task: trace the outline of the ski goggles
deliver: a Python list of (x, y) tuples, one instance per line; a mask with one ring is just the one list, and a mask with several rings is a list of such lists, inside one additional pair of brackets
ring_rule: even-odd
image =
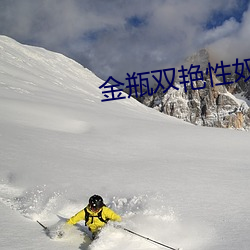
[(102, 208), (96, 207), (98, 206), (95, 206), (91, 205), (93, 206), (90, 205), (89, 207), (91, 211), (96, 212), (100, 210)]

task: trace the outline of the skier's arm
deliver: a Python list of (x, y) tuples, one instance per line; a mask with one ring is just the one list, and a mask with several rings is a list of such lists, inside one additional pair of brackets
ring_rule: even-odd
[(67, 224), (73, 225), (80, 221), (80, 220), (84, 220), (85, 216), (85, 212), (86, 211), (82, 210), (80, 211), (69, 219), (67, 222)]
[(117, 221), (120, 222), (122, 220), (120, 216), (120, 215), (117, 214), (112, 210), (106, 207), (105, 208), (105, 216), (108, 220), (109, 219), (113, 221)]

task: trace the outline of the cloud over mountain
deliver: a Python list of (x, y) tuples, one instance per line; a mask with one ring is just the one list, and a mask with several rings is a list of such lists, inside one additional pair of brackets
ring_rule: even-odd
[(32, 0), (14, 1), (3, 0), (0, 4), (0, 33), (10, 36), (21, 42), (37, 45), (56, 51), (61, 52), (75, 59), (104, 79), (111, 75), (123, 81), (127, 72), (140, 72), (158, 69), (169, 66), (174, 66), (187, 56), (203, 47), (211, 47), (214, 54), (221, 58), (230, 51), (231, 58), (246, 56), (250, 34), (249, 26), (250, 16), (247, 1), (225, 0), (197, 1), (193, 0), (183, 1), (164, 0), (154, 1), (136, 1), (86, 0), (82, 1), (76, 0), (70, 1), (64, 0), (30, 1)]

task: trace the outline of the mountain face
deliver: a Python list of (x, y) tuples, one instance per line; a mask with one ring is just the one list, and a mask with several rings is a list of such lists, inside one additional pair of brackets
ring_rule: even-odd
[[(175, 79), (174, 86), (179, 89), (171, 88), (164, 94), (162, 89), (151, 96), (145, 96), (139, 100), (144, 104), (168, 115), (173, 116), (194, 124), (203, 126), (227, 128), (242, 129), (248, 130), (250, 127), (250, 109), (247, 103), (250, 103), (250, 81), (244, 82), (243, 78), (236, 83), (235, 82), (238, 75), (232, 72), (229, 78), (227, 74), (227, 82), (232, 81), (234, 82), (233, 84), (217, 85), (216, 84), (221, 82), (221, 79), (216, 78), (216, 76), (212, 70), (211, 77), (206, 72), (206, 68), (208, 68), (209, 58), (209, 52), (205, 48), (185, 60), (184, 64), (184, 68), (189, 69), (190, 65), (200, 65), (200, 70), (203, 71), (203, 80), (193, 81), (193, 90), (189, 81), (186, 91), (183, 84), (180, 84), (180, 79)], [(244, 74), (246, 79), (250, 73), (245, 69)], [(205, 83), (205, 88), (197, 89), (199, 87), (203, 87)]]

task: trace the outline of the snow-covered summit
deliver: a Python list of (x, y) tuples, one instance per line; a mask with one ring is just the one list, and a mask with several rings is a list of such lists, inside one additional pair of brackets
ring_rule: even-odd
[[(5, 113), (5, 108), (8, 107), (8, 116), (3, 115), (1, 119), (14, 120), (16, 122), (32, 126), (67, 132), (77, 133), (85, 130), (88, 126), (85, 121), (79, 120), (75, 110), (68, 109), (78, 101), (78, 105), (82, 105), (83, 109), (93, 108), (107, 110), (110, 105), (100, 102), (104, 97), (99, 87), (104, 82), (96, 76), (90, 71), (74, 61), (60, 54), (46, 50), (42, 48), (23, 45), (10, 38), (4, 36), (0, 36), (0, 70), (1, 104), (0, 111)], [(132, 98), (116, 103), (119, 105), (131, 108), (137, 106), (144, 110), (144, 107)], [(66, 107), (62, 109), (57, 107), (57, 102)], [(73, 101), (68, 97), (72, 97)]]

